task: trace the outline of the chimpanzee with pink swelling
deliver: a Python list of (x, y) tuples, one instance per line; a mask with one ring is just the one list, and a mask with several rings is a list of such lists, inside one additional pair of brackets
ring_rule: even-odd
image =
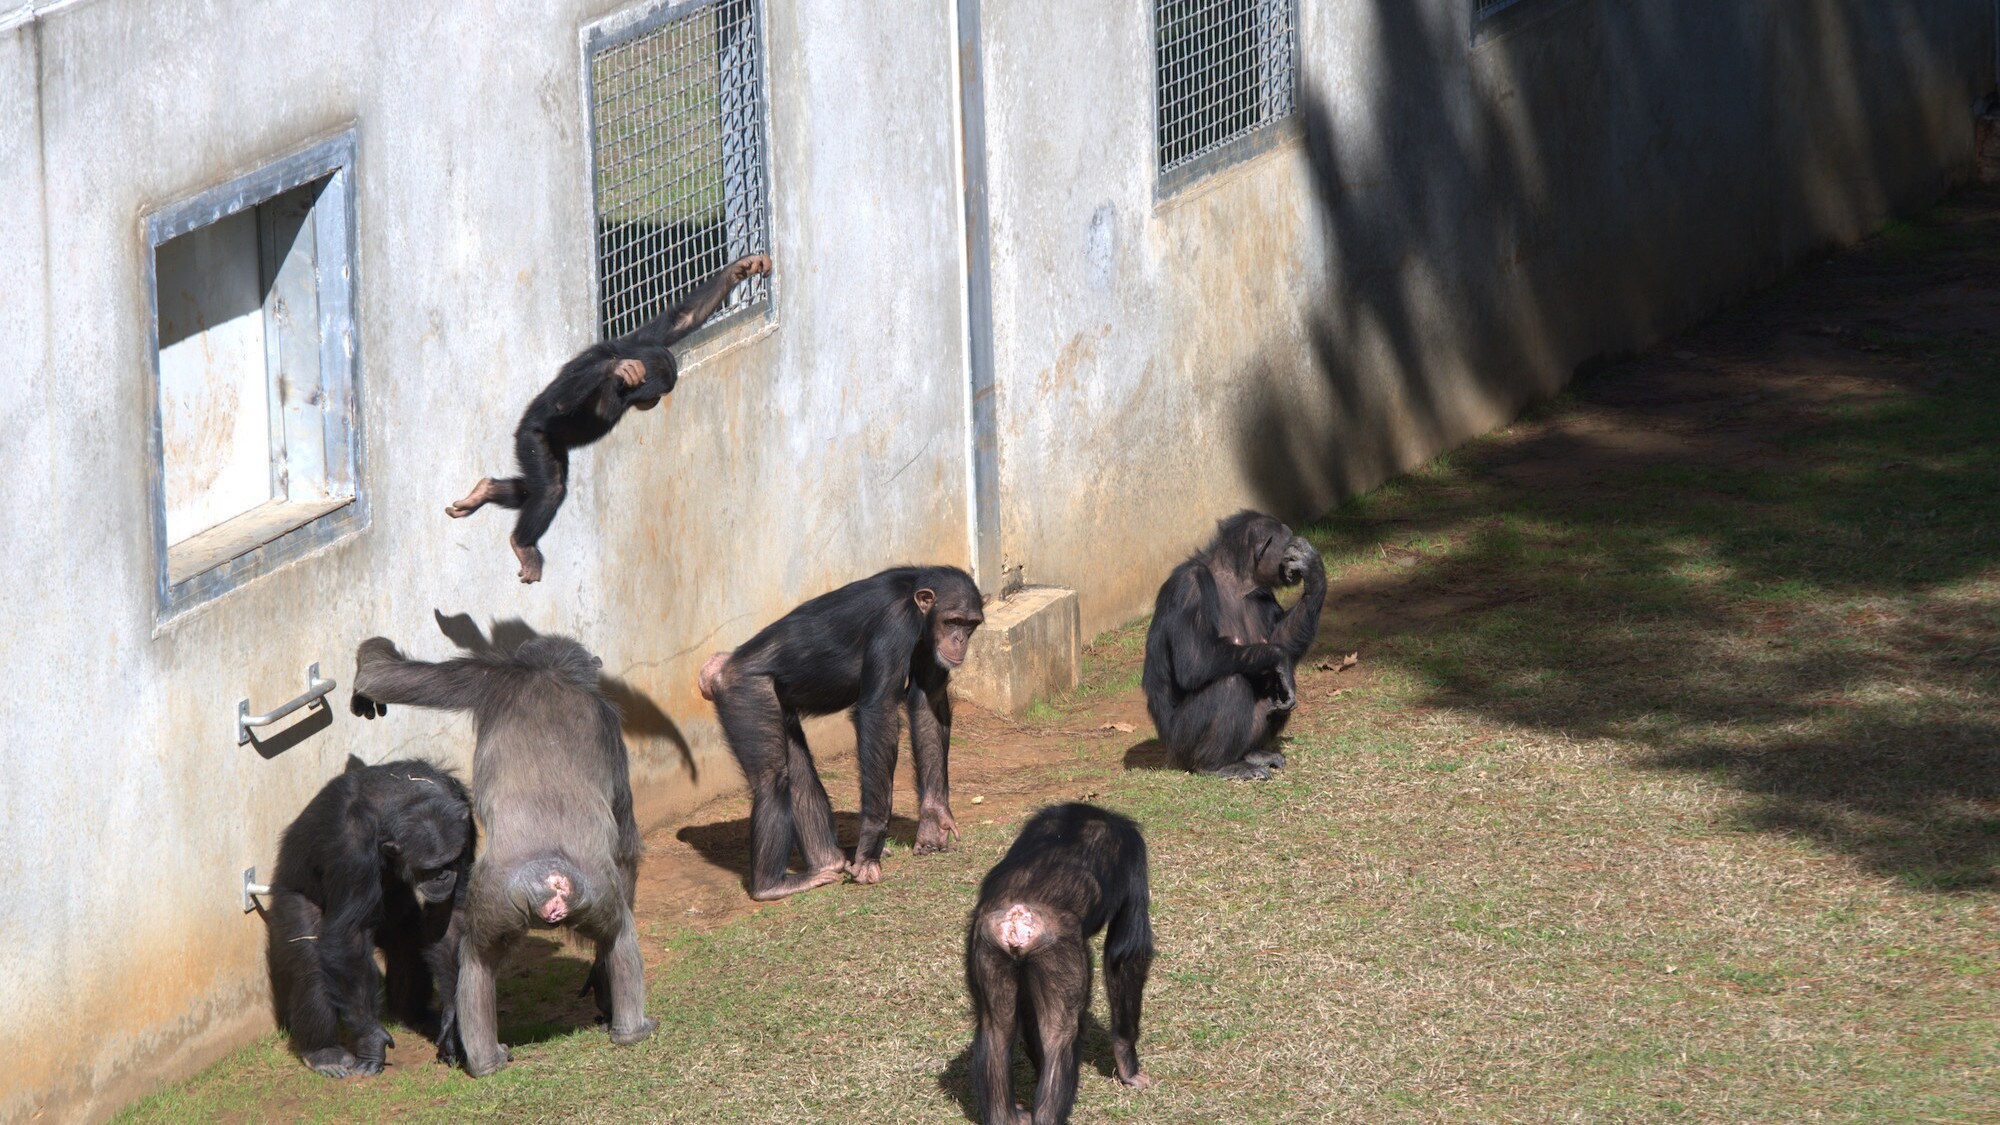
[(628, 758), (617, 711), (601, 692), (599, 659), (569, 638), (537, 635), (507, 654), (491, 653), (434, 663), (406, 659), (383, 637), (359, 645), (351, 708), (371, 719), (395, 703), (472, 712), (476, 724), (472, 800), (485, 839), (471, 872), (457, 977), (456, 1008), (466, 1070), (476, 1078), (499, 1070), (512, 1058), (498, 1039), (495, 985), (498, 968), (511, 947), (529, 928), (567, 927), (593, 940), (596, 954), (583, 991), (593, 993), (615, 1044), (637, 1043), (658, 1027), (644, 1012), (643, 964), (632, 912), (642, 842), (633, 814)]
[[(983, 880), (966, 939), (965, 972), (976, 1020), (970, 1074), (983, 1125), (1059, 1125), (1068, 1120), (1077, 1092), (1081, 1027), (1090, 1002), (1092, 967), (1088, 939), (1104, 930), (1104, 965), (1115, 1076), (1120, 1083), (1144, 1090), (1154, 1083), (1141, 1069), (1136, 1051), (1144, 988), (1153, 956), (1146, 849), (1138, 824), (1127, 818), (1088, 804), (1072, 803), (1045, 808), (1029, 820), (1008, 852)], [(1018, 1108), (1012, 1097), (1013, 1045), (1019, 1039), (1038, 1073), (1032, 1108)]]

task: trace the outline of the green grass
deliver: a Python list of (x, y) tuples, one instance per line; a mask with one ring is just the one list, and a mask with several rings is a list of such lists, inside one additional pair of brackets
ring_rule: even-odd
[[(1892, 231), (1859, 255), (1722, 320), (1699, 345), (1730, 377), (1691, 388), (1667, 415), (1602, 405), (1651, 368), (1619, 368), (1501, 433), (1347, 505), (1310, 528), (1336, 579), (1322, 651), (1362, 653), (1353, 671), (1306, 671), (1286, 769), (1267, 784), (1227, 784), (1120, 765), (1136, 735), (1096, 737), (1098, 707), (1135, 698), (1144, 622), (1107, 634), (1089, 649), (1083, 686), (990, 739), (1053, 738), (1076, 750), (1044, 779), (1051, 794), (1088, 790), (1147, 825), (1159, 946), (1140, 1053), (1160, 1087), (1134, 1094), (1108, 1079), (1101, 990), (1087, 1032), (1077, 1122), (1985, 1122), (2000, 1119), (2000, 960), (1993, 941), (2000, 854), (2000, 366), (1986, 341), (1924, 325), (1898, 302), (1925, 292), (1927, 274), (2000, 261), (2000, 231), (1946, 214), (1921, 238)], [(942, 857), (893, 856), (883, 885), (803, 895), (703, 934), (687, 930), (667, 903), (641, 924), (665, 950), (648, 983), (661, 1032), (640, 1047), (614, 1050), (567, 997), (585, 968), (575, 952), (555, 953), (503, 995), (517, 1065), (481, 1082), (426, 1064), (347, 1084), (318, 1080), (272, 1037), (133, 1109), (129, 1121), (963, 1121), (968, 1027), (958, 958), (966, 910), (1020, 817), (980, 827), (962, 806), (963, 846)], [(1756, 381), (1791, 361), (1751, 351), (1795, 325), (1869, 317), (1896, 327), (1838, 343), (1875, 372), (1851, 388)], [(1678, 452), (1600, 453), (1564, 484), (1518, 481), (1509, 467), (1546, 462), (1582, 424), (1689, 436)], [(1936, 386), (1911, 373), (1941, 362), (1957, 374)], [(1385, 546), (1421, 550), (1414, 567), (1385, 561)], [(966, 735), (953, 760), (976, 760), (988, 746)], [(1744, 384), (1764, 390), (1749, 406), (1728, 398)]]

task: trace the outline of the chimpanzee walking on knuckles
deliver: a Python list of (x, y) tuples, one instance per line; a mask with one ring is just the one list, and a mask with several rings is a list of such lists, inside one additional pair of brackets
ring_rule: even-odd
[(629, 408), (651, 410), (677, 383), (678, 364), (669, 347), (710, 319), (739, 282), (771, 271), (770, 259), (762, 254), (739, 259), (704, 280), (676, 306), (624, 336), (590, 345), (564, 365), (554, 380), (530, 402), (514, 435), (520, 475), (514, 478), (482, 478), (467, 496), (446, 507), (448, 516), (461, 519), (489, 503), (521, 512), (509, 542), (520, 564), (518, 575), (523, 584), (540, 581), (544, 561), (537, 546), (567, 494), (568, 450), (596, 442), (611, 431)]
[[(919, 808), (916, 852), (945, 851), (959, 833), (949, 807), (948, 750), (951, 715), (948, 687), (951, 672), (964, 661), (971, 636), (984, 619), (981, 596), (971, 576), (953, 566), (893, 568), (811, 599), (731, 652), (714, 654), (700, 671), (700, 692), (715, 703), (724, 733), (752, 791), (750, 896), (764, 901), (837, 882), (845, 870), (858, 883), (877, 883), (889, 818), (899, 738), (897, 710), (900, 703), (909, 715)], [(858, 839), (850, 862), (838, 847), (829, 802), (804, 737), (800, 718), (851, 709), (856, 730), (861, 803)], [(795, 846), (804, 860), (804, 873), (788, 872)]]

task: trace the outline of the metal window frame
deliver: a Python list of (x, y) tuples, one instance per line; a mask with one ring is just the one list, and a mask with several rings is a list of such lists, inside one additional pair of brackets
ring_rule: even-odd
[[(590, 320), (594, 332), (602, 333), (604, 288), (599, 223), (597, 136), (597, 105), (591, 61), (597, 53), (636, 40), (676, 20), (721, 3), (726, 0), (649, 0), (584, 25), (580, 30), (580, 78), (585, 119), (585, 179), (591, 210), (588, 252), (590, 263)], [(763, 187), (764, 232), (769, 243), (775, 233), (771, 163), (771, 103), (766, 60), (769, 54), (767, 9), (765, 0), (748, 0), (754, 22), (757, 48), (753, 74), (762, 111), (757, 115), (759, 168)], [(775, 272), (767, 281), (764, 295), (735, 310), (725, 310), (675, 345), (676, 352), (692, 351), (719, 337), (735, 334), (745, 326), (758, 332), (776, 320), (778, 286)]]
[[(352, 129), (310, 144), (253, 171), (155, 211), (143, 219), (146, 248), (142, 279), (148, 307), (147, 342), (151, 367), (148, 438), (156, 619), (159, 624), (219, 597), (260, 576), (367, 527), (369, 516), (361, 426), (361, 358), (354, 317), (357, 269), (356, 194), (357, 130)], [(329, 484), (344, 484), (352, 496), (347, 503), (176, 584), (170, 580), (166, 522), (163, 393), (160, 362), (158, 251), (162, 244), (322, 179), (327, 182), (312, 210), (316, 248), (320, 384), (325, 443), (324, 471)]]
[(1288, 114), (1254, 126), (1247, 131), (1194, 158), (1165, 171), (1159, 167), (1161, 96), (1159, 56), (1161, 0), (1151, 0), (1149, 29), (1151, 38), (1150, 53), (1154, 79), (1150, 136), (1156, 184), (1155, 201), (1162, 201), (1226, 168), (1272, 149), (1294, 132), (1290, 127), (1297, 120), (1299, 112), (1299, 81), (1302, 41), (1299, 0), (1287, 0), (1292, 36), (1293, 107)]
[(1468, 38), (1473, 47), (1504, 36), (1516, 30), (1539, 23), (1578, 6), (1582, 0), (1503, 0), (1484, 10), (1480, 6), (1484, 0), (1467, 0)]
[(1523, 0), (1472, 0), (1472, 16), (1475, 24), (1484, 22), (1493, 18), (1523, 2)]

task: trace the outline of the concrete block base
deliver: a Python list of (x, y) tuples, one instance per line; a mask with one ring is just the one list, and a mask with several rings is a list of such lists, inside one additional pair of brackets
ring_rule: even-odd
[(1059, 587), (1026, 587), (985, 606), (985, 622), (973, 636), (966, 661), (953, 675), (952, 688), (965, 698), (998, 713), (1019, 717), (1035, 702), (1076, 687), (1080, 673), (1081, 630), (1078, 600), (1075, 591)]

